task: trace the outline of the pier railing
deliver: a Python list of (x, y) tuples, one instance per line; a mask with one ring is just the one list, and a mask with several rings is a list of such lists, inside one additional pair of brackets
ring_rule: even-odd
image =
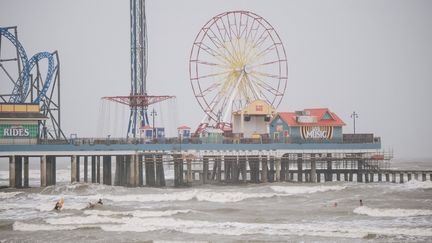
[(274, 139), (266, 137), (258, 138), (248, 138), (226, 137), (222, 137), (217, 139), (213, 138), (202, 138), (194, 137), (181, 139), (177, 137), (159, 138), (155, 139), (137, 138), (114, 138), (110, 137), (102, 138), (72, 138), (68, 140), (52, 140), (50, 139), (46, 140), (40, 139), (37, 144), (76, 144), (74, 145), (89, 144), (91, 145), (96, 144), (213, 144), (271, 144), (275, 143), (290, 144), (324, 144), (328, 143), (339, 144), (365, 143), (372, 144), (380, 144), (381, 142), (380, 137), (372, 137), (368, 136), (364, 137), (360, 136), (347, 136), (346, 140), (344, 135), (352, 135), (350, 134), (344, 134), (343, 139), (333, 140), (314, 139), (306, 140), (298, 138), (292, 138), (288, 137), (283, 139)]

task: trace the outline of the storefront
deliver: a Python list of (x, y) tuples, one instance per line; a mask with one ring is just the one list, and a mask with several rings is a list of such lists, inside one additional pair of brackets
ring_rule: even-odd
[(40, 131), (39, 127), (40, 122), (47, 119), (44, 115), (39, 112), (39, 106), (32, 104), (0, 104), (0, 144), (36, 144), (40, 135)]
[(273, 141), (277, 142), (292, 143), (323, 142), (342, 142), (342, 128), (345, 124), (337, 115), (326, 108), (320, 108), (318, 109), (306, 109), (302, 111), (290, 112), (280, 112), (274, 117), (270, 123), (270, 135)]

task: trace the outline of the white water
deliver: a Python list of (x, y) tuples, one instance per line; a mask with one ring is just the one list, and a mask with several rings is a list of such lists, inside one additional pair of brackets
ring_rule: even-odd
[[(180, 239), (186, 241), (200, 240), (215, 241), (257, 240), (292, 241), (314, 241), (318, 240), (331, 241), (348, 241), (367, 238), (380, 242), (385, 241), (432, 241), (432, 197), (431, 182), (410, 181), (403, 184), (383, 183), (342, 183), (304, 184), (279, 183), (235, 186), (208, 186), (178, 189), (168, 188), (129, 188), (79, 183), (69, 185), (60, 183), (56, 186), (47, 187), (40, 192), (0, 192), (0, 222), (10, 222), (11, 231), (0, 228), (0, 239), (10, 239), (31, 241), (35, 239), (42, 241), (85, 241), (91, 236), (104, 241), (116, 242), (123, 241)], [(61, 198), (65, 200), (64, 210), (60, 212), (53, 211), (54, 203)], [(96, 202), (99, 198), (103, 199), (104, 205), (91, 210), (87, 208), (89, 202)], [(363, 199), (364, 206), (359, 207), (358, 200)], [(46, 238), (47, 231), (53, 238)], [(338, 203), (337, 207), (333, 207), (334, 201)], [(13, 238), (17, 234), (22, 238)]]

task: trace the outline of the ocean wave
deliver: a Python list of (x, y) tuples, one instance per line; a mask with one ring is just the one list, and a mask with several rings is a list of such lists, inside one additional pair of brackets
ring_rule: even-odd
[(432, 181), (420, 181), (413, 179), (402, 184), (402, 187), (408, 189), (431, 189), (432, 187)]
[(89, 215), (87, 216), (72, 216), (57, 218), (49, 218), (44, 221), (48, 223), (48, 224), (55, 225), (80, 225), (95, 224), (99, 224), (110, 223), (115, 224), (124, 223), (125, 221), (124, 219), (120, 218), (116, 218), (103, 216), (95, 215)]
[(88, 210), (84, 211), (84, 214), (88, 215), (109, 216), (130, 216), (143, 218), (150, 217), (159, 217), (172, 216), (178, 214), (184, 214), (189, 213), (194, 211), (192, 210), (186, 209), (188, 210), (176, 210), (154, 211), (145, 211), (141, 210), (129, 211), (120, 211), (98, 210)]
[(365, 238), (371, 234), (382, 235), (396, 235), (421, 236), (432, 237), (432, 232), (428, 229), (387, 228), (365, 227), (360, 228), (352, 227), (348, 227), (340, 225), (332, 225), (308, 223), (300, 224), (279, 224), (257, 223), (225, 222), (215, 222), (192, 220), (186, 220), (170, 218), (151, 218), (145, 219), (133, 218), (128, 220), (125, 224), (117, 225), (101, 225), (101, 229), (107, 231), (144, 232), (162, 230), (167, 230), (193, 234), (213, 234), (233, 236), (257, 234), (268, 235), (288, 235), (328, 237), (359, 238)]
[(360, 206), (362, 207), (358, 207), (353, 210), (354, 213), (359, 214), (366, 215), (374, 217), (406, 217), (419, 216), (423, 216), (432, 215), (432, 210), (410, 209), (393, 208), (387, 209), (376, 208), (372, 208), (365, 206)]
[(376, 235), (399, 236), (397, 235), (428, 237), (432, 237), (432, 231), (428, 228), (372, 227), (350, 227), (340, 224), (312, 223), (293, 224), (289, 223), (285, 224), (259, 223), (229, 222), (216, 222), (197, 220), (186, 220), (167, 217), (142, 218), (136, 217), (125, 217), (117, 218), (93, 215), (83, 216), (66, 217), (46, 220), (47, 224), (34, 224), (18, 222), (14, 222), (14, 230), (28, 231), (47, 230), (69, 230), (93, 227), (96, 225), (104, 231), (119, 232), (138, 232), (161, 231), (173, 231), (192, 234), (203, 235), (209, 235), (213, 234), (230, 236), (251, 235), (259, 234), (264, 235), (280, 236), (287, 235), (327, 237), (358, 238), (364, 238), (370, 235)]
[(320, 192), (333, 191), (337, 191), (342, 190), (346, 188), (346, 186), (328, 186), (321, 185), (317, 186), (273, 186), (269, 187), (274, 191), (276, 192), (285, 193), (290, 195), (297, 194), (308, 194)]
[(18, 231), (48, 231), (67, 230), (72, 230), (80, 228), (78, 226), (64, 225), (53, 225), (39, 224), (35, 224), (27, 223), (16, 221), (13, 225), (13, 230)]
[(346, 188), (345, 186), (313, 186), (309, 187), (305, 186), (271, 186), (272, 192), (250, 192), (228, 191), (214, 191), (199, 189), (178, 192), (176, 191), (172, 191), (168, 193), (152, 194), (137, 194), (115, 195), (109, 195), (104, 198), (117, 202), (127, 201), (148, 202), (184, 201), (194, 200), (221, 203), (230, 203), (243, 201), (249, 199), (271, 198), (279, 196), (281, 197), (296, 194), (300, 194), (321, 192), (342, 190)]
[(132, 201), (141, 202), (155, 202), (178, 201), (187, 201), (195, 199), (199, 201), (203, 201), (221, 203), (237, 202), (242, 201), (247, 199), (258, 198), (268, 198), (276, 196), (283, 196), (283, 194), (271, 193), (248, 193), (229, 191), (220, 191), (220, 192), (201, 190), (191, 190), (187, 191), (156, 194), (140, 194), (118, 195), (109, 195), (104, 198), (116, 202)]
[(24, 193), (22, 192), (0, 192), (0, 199), (6, 199), (15, 197), (15, 196)]

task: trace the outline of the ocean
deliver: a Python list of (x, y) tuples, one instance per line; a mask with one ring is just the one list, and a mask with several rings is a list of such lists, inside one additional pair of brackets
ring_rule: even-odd
[[(57, 185), (44, 188), (12, 189), (0, 189), (0, 242), (189, 242), (280, 242), (284, 241), (321, 242), (432, 242), (432, 181), (422, 182), (413, 180), (400, 184), (383, 182), (377, 183), (331, 182), (314, 184), (310, 183), (291, 183), (287, 182), (254, 184), (226, 185), (203, 185), (179, 188), (149, 188), (145, 187), (131, 188), (81, 183), (69, 184), (70, 172), (66, 167), (57, 171)], [(30, 172), (30, 184), (37, 187), (39, 178), (39, 170), (33, 168)], [(0, 185), (7, 185), (9, 173), (3, 169), (0, 173)], [(59, 212), (53, 210), (56, 201), (61, 198), (65, 200), (64, 208)], [(411, 167), (422, 168), (431, 165), (427, 161), (411, 162)], [(96, 202), (100, 198), (105, 203), (91, 209), (87, 208), (89, 202)], [(392, 166), (398, 168), (406, 166), (406, 162), (397, 162)], [(173, 173), (167, 173), (168, 180)], [(361, 198), (363, 206), (358, 203)]]

